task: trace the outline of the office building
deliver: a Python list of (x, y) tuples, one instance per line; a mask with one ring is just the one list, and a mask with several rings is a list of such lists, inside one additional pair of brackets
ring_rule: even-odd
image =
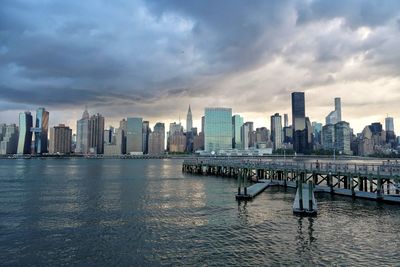
[(250, 129), (250, 124), (245, 123), (245, 124), (242, 125), (241, 130), (241, 136), (242, 150), (248, 150), (249, 148)]
[(49, 112), (45, 110), (46, 109), (41, 107), (37, 109), (36, 114), (35, 128), (31, 128), (34, 133), (35, 139), (34, 143), (35, 153), (41, 155), (39, 154), (47, 153), (48, 151), (48, 130), (49, 116)]
[(300, 153), (304, 154), (309, 152), (308, 135), (306, 126), (305, 107), (305, 97), (304, 92), (293, 92), (291, 96), (292, 96), (292, 117), (293, 137), (292, 135), (293, 141), (293, 148), (296, 153)]
[(201, 132), (196, 136), (194, 136), (193, 145), (193, 150), (194, 152), (202, 150), (204, 150), (204, 136), (203, 132)]
[(149, 121), (143, 121), (142, 126), (142, 148), (143, 154), (148, 154), (149, 136), (149, 135), (151, 131), (149, 124)]
[(186, 147), (187, 141), (185, 134), (182, 132), (176, 132), (170, 136), (169, 139), (169, 152), (174, 153), (182, 153), (186, 151)]
[(341, 121), (342, 120), (341, 111), (341, 99), (337, 97), (334, 101), (335, 101), (335, 110), (329, 113), (329, 114), (326, 118), (326, 124), (333, 124), (333, 125)]
[(49, 153), (52, 154), (69, 154), (71, 153), (72, 141), (72, 131), (69, 127), (64, 125), (65, 124), (61, 124), (59, 125), (51, 128), (50, 131)]
[(103, 116), (98, 113), (96, 114), (91, 116), (89, 120), (89, 152), (92, 154), (103, 154), (104, 152), (104, 130), (105, 120)]
[(240, 149), (242, 148), (241, 135), (241, 128), (243, 124), (243, 117), (242, 117), (239, 115), (234, 115), (232, 118), (232, 131), (233, 135), (232, 142), (232, 147), (236, 149)]
[(152, 155), (160, 155), (164, 154), (165, 146), (165, 124), (163, 123), (158, 122), (154, 127), (154, 131), (150, 133), (149, 138), (149, 154)]
[(284, 126), (282, 127), (288, 127), (289, 126), (289, 122), (287, 121), (289, 121), (288, 116), (288, 114), (284, 114)]
[(278, 114), (280, 113), (276, 113), (272, 116), (271, 117), (271, 141), (273, 142), (273, 146), (274, 150), (276, 150), (282, 148), (282, 124), (282, 119), (281, 115)]
[(143, 153), (143, 145), (142, 122), (142, 118), (141, 118), (135, 117), (137, 118), (128, 118), (127, 121), (127, 128), (126, 139), (127, 147), (126, 151), (129, 155), (129, 153), (134, 154), (139, 154)]
[(77, 121), (77, 127), (76, 144), (75, 153), (82, 154), (88, 154), (89, 152), (89, 138), (90, 134), (89, 129), (89, 123), (90, 117), (86, 107), (81, 117), (81, 119)]
[(322, 127), (322, 148), (326, 150), (333, 150), (335, 146), (335, 126), (332, 124), (328, 124)]
[(205, 129), (204, 133), (205, 141), (205, 150), (209, 152), (217, 152), (220, 150), (232, 149), (232, 136), (233, 138), (232, 129), (232, 108), (205, 108)]
[(30, 112), (26, 111), (28, 112), (23, 112), (19, 114), (19, 135), (17, 153), (22, 155), (25, 154), (31, 154), (32, 137), (32, 133), (31, 129), (33, 126), (33, 117)]
[(350, 148), (351, 142), (351, 131), (349, 123), (344, 121), (339, 121), (341, 122), (336, 123), (334, 127), (335, 127), (335, 139), (334, 137), (335, 143), (335, 147), (338, 152), (344, 154), (348, 155), (352, 155), (351, 146)]
[(0, 143), (0, 155), (16, 154), (17, 153), (18, 141), (18, 127), (14, 124), (10, 124), (5, 127), (4, 133), (2, 139)]

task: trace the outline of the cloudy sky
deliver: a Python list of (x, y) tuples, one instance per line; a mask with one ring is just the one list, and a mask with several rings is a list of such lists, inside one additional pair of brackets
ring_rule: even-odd
[(361, 131), (364, 125), (377, 121), (383, 121), (387, 114), (394, 117), (400, 131), (400, 1), (370, 0), (300, 1), (256, 1), (211, 1), (116, 0), (112, 1), (90, 0), (81, 1), (19, 0), (2, 0), (0, 10), (0, 122), (17, 122), (19, 112), (45, 106), (50, 112), (50, 124), (66, 123), (74, 128), (86, 104), (90, 113), (99, 112), (105, 116), (107, 125), (116, 125), (121, 118), (129, 116), (142, 116), (153, 124), (157, 121), (170, 122), (185, 118), (187, 107), (191, 104), (196, 127), (206, 105), (232, 107), (234, 112), (243, 115), (247, 121), (254, 121), (256, 126), (269, 126), (269, 116), (276, 112), (290, 114), (290, 92), (306, 91), (306, 112), (312, 121), (322, 121), (333, 107), (333, 97), (342, 97), (343, 118), (357, 131)]

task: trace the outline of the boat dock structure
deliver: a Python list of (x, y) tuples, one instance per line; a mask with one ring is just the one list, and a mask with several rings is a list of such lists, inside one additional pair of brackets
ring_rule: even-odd
[(394, 163), (370, 164), (353, 164), (341, 162), (300, 162), (276, 160), (215, 158), (211, 159), (198, 158), (184, 160), (182, 167), (182, 172), (201, 175), (211, 175), (236, 178), (238, 183), (238, 191), (235, 197), (240, 200), (253, 198), (270, 186), (280, 186), (297, 188), (296, 199), (293, 206), (293, 211), (308, 211), (312, 213), (318, 209), (313, 192), (322, 192), (353, 197), (400, 204), (400, 164)]

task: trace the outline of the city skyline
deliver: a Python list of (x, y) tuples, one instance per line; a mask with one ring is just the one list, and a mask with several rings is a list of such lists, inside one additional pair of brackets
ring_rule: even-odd
[[(152, 125), (158, 121), (169, 123), (185, 117), (188, 103), (192, 107), (194, 126), (199, 128), (202, 111), (205, 106), (232, 108), (234, 113), (254, 122), (255, 127), (266, 125), (272, 113), (290, 114), (290, 91), (302, 91), (306, 93), (307, 115), (314, 121), (322, 122), (331, 109), (332, 98), (339, 96), (343, 103), (343, 115), (357, 133), (372, 121), (384, 122), (387, 113), (397, 121), (400, 116), (398, 109), (399, 67), (400, 22), (398, 12), (400, 5), (399, 1), (356, 1), (349, 5), (346, 1), (256, 1), (250, 5), (244, 1), (230, 3), (228, 10), (223, 2), (190, 2), (124, 1), (111, 5), (88, 1), (79, 4), (66, 1), (40, 2), (8, 1), (2, 4), (2, 29), (0, 37), (4, 41), (0, 47), (0, 122), (17, 123), (19, 113), (42, 105), (51, 111), (50, 125), (54, 126), (61, 122), (74, 128), (74, 121), (80, 117), (83, 107), (87, 104), (92, 113), (100, 113), (107, 118), (107, 125), (117, 125), (121, 117), (138, 116), (148, 119)], [(400, 133), (400, 124), (394, 129)]]

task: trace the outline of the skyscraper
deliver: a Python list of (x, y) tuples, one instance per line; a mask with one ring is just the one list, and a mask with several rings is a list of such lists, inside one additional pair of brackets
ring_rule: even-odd
[(341, 99), (337, 97), (336, 99), (335, 97), (335, 110), (329, 113), (329, 114), (326, 118), (326, 124), (335, 124), (341, 121), (342, 120), (341, 111)]
[(289, 126), (288, 121), (288, 114), (284, 114), (284, 127), (288, 127)]
[(214, 151), (217, 152), (220, 150), (228, 149), (232, 149), (232, 108), (205, 108), (205, 150), (210, 152)]
[(1, 142), (0, 143), (0, 154), (2, 155), (11, 154), (15, 154), (17, 153), (18, 141), (18, 128), (15, 124), (11, 124), (6, 126), (4, 135)]
[(143, 139), (142, 146), (142, 150), (144, 154), (148, 154), (149, 136), (149, 135), (151, 131), (149, 124), (149, 121), (143, 121), (142, 126), (142, 141)]
[(393, 131), (394, 133), (394, 122), (393, 117), (386, 117), (385, 120), (385, 130), (388, 131)]
[(64, 125), (65, 124), (61, 124), (59, 125), (54, 127), (50, 129), (50, 138), (49, 153), (52, 154), (58, 153), (65, 154), (70, 154), (71, 152), (72, 136), (72, 131), (69, 127)]
[(121, 154), (126, 154), (126, 141), (127, 125), (127, 121), (126, 119), (122, 119), (120, 122), (120, 128), (119, 126), (120, 132), (120, 134), (122, 138), (121, 141)]
[(127, 132), (126, 136), (127, 142), (127, 153), (143, 153), (143, 147), (142, 122), (142, 118), (141, 118), (135, 117), (137, 118), (128, 118), (127, 121)]
[(335, 126), (332, 124), (326, 124), (326, 125), (322, 127), (322, 145), (323, 149), (327, 150), (331, 150), (335, 148)]
[(232, 128), (233, 132), (232, 147), (236, 149), (240, 149), (242, 148), (241, 137), (241, 128), (243, 124), (243, 117), (242, 117), (239, 115), (234, 115), (232, 118)]
[(23, 112), (19, 114), (19, 136), (17, 153), (20, 154), (31, 154), (32, 134), (31, 128), (33, 127), (33, 117), (30, 112), (26, 111), (28, 112)]
[(90, 136), (89, 127), (89, 123), (90, 117), (86, 107), (81, 117), (81, 119), (77, 121), (77, 137), (75, 153), (86, 154), (90, 153), (89, 152), (89, 134)]
[(308, 135), (306, 127), (305, 108), (305, 97), (304, 92), (292, 92), (292, 116), (293, 138), (293, 149), (298, 153), (308, 153)]
[(341, 121), (335, 124), (335, 146), (336, 150), (344, 154), (350, 155), (352, 154), (350, 146), (351, 140), (351, 131), (349, 123), (344, 121)]
[(49, 116), (49, 112), (45, 110), (46, 109), (42, 107), (37, 109), (36, 114), (36, 119), (35, 128), (31, 129), (34, 131), (35, 139), (35, 152), (36, 154), (40, 154), (47, 153), (48, 151), (48, 128)]
[(98, 113), (96, 114), (91, 116), (89, 120), (89, 149), (91, 153), (102, 154), (104, 153), (104, 130), (105, 120), (103, 116)]
[(282, 148), (282, 119), (281, 115), (278, 114), (280, 113), (276, 113), (272, 116), (271, 117), (271, 139), (272, 141), (274, 146), (274, 150), (276, 150)]
[(159, 155), (164, 154), (165, 146), (165, 124), (163, 123), (157, 122), (154, 127), (154, 131), (150, 133), (149, 138), (149, 154), (152, 155)]
[(191, 131), (193, 127), (192, 114), (190, 105), (189, 104), (188, 113), (187, 111), (186, 127), (186, 132), (190, 132)]
[(250, 125), (246, 123), (242, 125), (241, 130), (241, 139), (242, 149), (244, 150), (248, 150), (249, 148), (250, 126)]

